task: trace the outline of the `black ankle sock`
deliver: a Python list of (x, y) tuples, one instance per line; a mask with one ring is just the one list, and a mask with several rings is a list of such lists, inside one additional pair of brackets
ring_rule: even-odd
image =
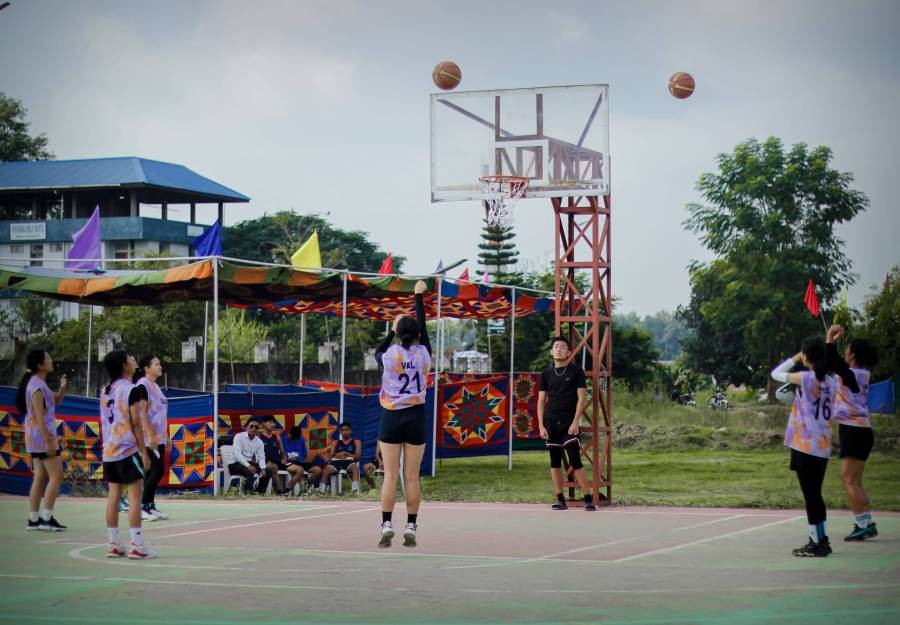
[(564, 503), (565, 501), (564, 495), (561, 493), (557, 493), (557, 500)]
[(386, 512), (382, 511), (382, 523), (389, 522), (391, 522), (392, 518), (392, 512)]
[(408, 518), (407, 523), (410, 523), (415, 525), (417, 522), (417, 514), (408, 514)]
[(592, 501), (592, 495), (590, 494), (585, 494), (584, 496), (584, 500), (587, 504), (588, 503)]

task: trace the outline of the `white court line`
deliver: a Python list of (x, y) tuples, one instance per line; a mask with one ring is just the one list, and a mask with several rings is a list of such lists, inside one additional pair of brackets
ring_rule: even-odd
[(629, 561), (653, 555), (674, 551), (686, 547), (713, 541), (724, 538), (743, 534), (760, 529), (798, 520), (805, 517), (791, 517), (793, 518), (784, 519), (724, 534), (709, 537), (665, 548), (657, 549), (630, 556), (611, 561), (617, 563)]
[[(583, 547), (553, 553), (533, 558), (521, 559), (517, 561), (475, 565), (467, 565), (444, 567), (447, 569), (458, 569), (487, 568), (520, 564), (557, 559), (560, 556), (592, 550), (656, 536), (658, 534), (651, 534), (649, 535), (640, 535)], [(728, 517), (682, 527), (674, 528), (661, 533), (664, 533), (685, 530), (738, 518), (741, 515), (733, 515)]]
[(377, 510), (380, 510), (380, 506), (347, 511), (330, 513), (319, 515), (296, 517), (251, 523), (247, 523), (214, 528), (210, 528), (160, 536), (156, 538), (163, 539), (212, 532), (217, 531), (232, 530), (241, 528), (250, 527), (310, 519), (315, 519)]
[[(647, 594), (672, 593), (773, 592), (820, 590), (846, 590), (900, 588), (900, 584), (866, 584), (849, 583), (841, 584), (759, 587), (761, 586), (701, 588), (647, 588), (625, 589), (600, 588), (583, 590), (538, 588), (521, 590), (505, 588), (494, 589), (476, 588), (441, 588), (431, 592), (454, 592), (470, 594), (492, 594), (523, 595), (544, 594), (552, 595), (565, 594)], [(239, 588), (247, 588), (285, 590), (345, 590), (347, 587), (288, 585), (205, 582), (186, 580), (163, 580), (132, 577), (85, 577), (77, 579), (104, 582), (117, 582), (166, 585), (219, 587), (232, 589)], [(0, 573), (0, 578), (27, 579), (73, 579), (65, 577)], [(409, 593), (409, 588), (394, 588), (379, 586), (368, 590), (386, 591), (402, 593)]]
[[(324, 505), (305, 508), (298, 510), (287, 510), (275, 512), (269, 512), (212, 519), (189, 521), (171, 524), (165, 521), (152, 521), (154, 522), (143, 521), (142, 526), (147, 529), (154, 528), (168, 529), (188, 526), (212, 522), (235, 520), (282, 514), (289, 514), (301, 512), (308, 512), (323, 509), (335, 508), (337, 505)], [(152, 522), (152, 526), (147, 524)]]
[[(749, 517), (768, 517), (783, 518), (785, 514), (773, 513), (737, 512), (697, 511), (672, 511), (661, 508), (657, 510), (628, 510), (604, 507), (599, 509), (597, 517), (601, 518), (610, 514), (628, 514), (662, 516), (726, 516), (730, 517), (736, 514)], [(451, 506), (447, 505), (429, 505), (423, 502), (422, 509), (433, 510), (439, 509), (456, 510), (523, 512), (550, 512), (550, 506), (534, 508), (524, 508), (512, 507), (518, 504), (512, 504), (502, 507), (498, 506), (490, 507), (467, 506), (463, 504)], [(557, 515), (559, 511), (552, 511), (552, 514)]]

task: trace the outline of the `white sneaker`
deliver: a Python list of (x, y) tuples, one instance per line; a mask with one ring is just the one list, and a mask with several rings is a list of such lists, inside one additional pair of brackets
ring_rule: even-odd
[(151, 512), (155, 515), (158, 520), (166, 520), (170, 518), (170, 515), (161, 511), (157, 508), (155, 504), (152, 504)]
[(154, 515), (152, 511), (147, 510), (146, 508), (142, 508), (141, 513), (141, 517), (142, 521), (147, 521), (149, 522), (156, 521), (158, 517)]
[(135, 545), (133, 542), (129, 547), (127, 557), (131, 559), (154, 559), (158, 557), (156, 552), (146, 544), (140, 545)]
[(126, 552), (125, 548), (121, 543), (117, 542), (118, 543), (109, 543), (106, 554), (106, 558), (120, 558), (126, 556)]
[(409, 547), (416, 547), (416, 532), (417, 528), (416, 524), (412, 523), (407, 523), (404, 530), (404, 546)]
[(391, 542), (395, 534), (391, 521), (387, 521), (383, 523), (382, 522), (380, 539), (378, 543), (378, 548), (386, 548), (391, 546)]
[(360, 491), (358, 487), (356, 488), (351, 489), (351, 494), (360, 494)]

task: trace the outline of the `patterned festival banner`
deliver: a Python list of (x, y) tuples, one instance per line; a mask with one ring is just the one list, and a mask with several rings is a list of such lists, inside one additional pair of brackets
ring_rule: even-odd
[(509, 379), (504, 375), (476, 381), (451, 383), (439, 387), (437, 429), (437, 458), (508, 454), (509, 432), (508, 397)]

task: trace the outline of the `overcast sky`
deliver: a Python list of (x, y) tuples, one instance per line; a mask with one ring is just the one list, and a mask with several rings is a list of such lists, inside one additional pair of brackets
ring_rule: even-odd
[[(45, 132), (58, 159), (137, 155), (181, 164), (253, 198), (251, 204), (226, 207), (226, 225), (281, 209), (326, 213), (338, 227), (365, 230), (385, 249), (408, 257), (408, 272), (431, 272), (440, 258), (447, 263), (466, 257), (474, 270), (483, 212), (476, 203), (429, 203), (428, 93), (432, 92), (431, 69), (438, 60), (453, 59), (463, 68), (463, 90), (594, 83), (610, 84), (610, 137), (612, 161), (614, 294), (622, 299), (621, 310), (648, 314), (689, 301), (687, 263), (708, 258), (695, 236), (682, 230), (685, 203), (700, 200), (694, 186), (699, 174), (715, 169), (715, 156), (749, 137), (779, 136), (786, 144), (830, 145), (836, 155), (832, 166), (855, 175), (854, 187), (868, 194), (872, 207), (840, 231), (860, 280), (849, 292), (855, 307), (900, 259), (898, 182), (900, 178), (900, 1), (822, 1), (566, 2), (562, 1), (250, 2), (14, 0), (0, 15), (0, 90), (26, 104), (33, 132)], [(542, 268), (550, 261), (553, 242), (550, 202), (533, 200), (520, 208), (515, 238), (526, 268)], [(666, 92), (667, 77), (678, 70), (693, 73), (698, 85), (693, 98), (678, 102)]]

